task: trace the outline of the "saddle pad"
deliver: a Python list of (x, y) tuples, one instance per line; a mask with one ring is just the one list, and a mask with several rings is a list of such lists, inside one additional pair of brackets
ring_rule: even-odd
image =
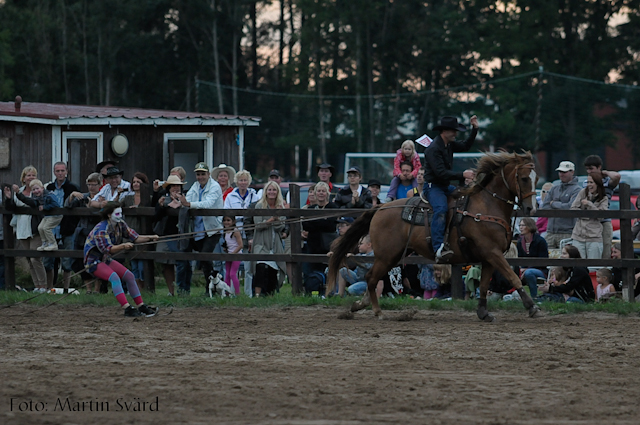
[(425, 226), (425, 213), (429, 216), (431, 215), (433, 210), (428, 201), (419, 196), (413, 196), (415, 197), (409, 198), (402, 210), (401, 215), (402, 220), (409, 223), (420, 226)]

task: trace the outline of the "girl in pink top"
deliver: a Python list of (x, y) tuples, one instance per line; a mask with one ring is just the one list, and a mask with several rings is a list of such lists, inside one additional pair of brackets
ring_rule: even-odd
[[(235, 217), (229, 216), (224, 216), (222, 222), (225, 229), (224, 232), (224, 240), (225, 238), (224, 247), (226, 252), (230, 254), (242, 253), (243, 243), (241, 233), (235, 226), (236, 224)], [(232, 283), (235, 295), (240, 294), (240, 289), (238, 275), (238, 271), (241, 261), (225, 261), (226, 279)]]
[(615, 287), (611, 283), (613, 279), (613, 274), (609, 269), (605, 268), (600, 268), (596, 273), (596, 280), (598, 284), (596, 288), (596, 300), (599, 302), (603, 302), (614, 296), (616, 292)]
[(397, 177), (401, 175), (401, 163), (405, 161), (410, 161), (413, 166), (412, 176), (415, 179), (421, 166), (421, 162), (418, 154), (415, 149), (415, 143), (411, 140), (405, 140), (402, 144), (400, 149), (397, 150), (396, 156), (394, 160), (394, 167), (393, 176)]

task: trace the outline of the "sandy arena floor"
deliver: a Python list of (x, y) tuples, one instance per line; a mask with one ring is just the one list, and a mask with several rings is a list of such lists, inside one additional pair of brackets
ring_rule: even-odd
[(0, 424), (167, 424), (405, 424), (637, 424), (640, 417), (640, 318), (598, 314), (562, 315), (529, 320), (523, 313), (496, 312), (497, 323), (480, 323), (472, 312), (419, 311), (411, 321), (376, 320), (368, 310), (350, 320), (337, 319), (340, 310), (324, 308), (236, 309), (177, 308), (171, 315), (140, 319), (124, 318), (118, 308), (55, 306), (26, 315), (34, 307), (18, 306), (0, 311), (1, 357)]

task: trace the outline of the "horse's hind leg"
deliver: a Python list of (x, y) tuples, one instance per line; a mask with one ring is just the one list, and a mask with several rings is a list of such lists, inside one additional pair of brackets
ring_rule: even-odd
[(367, 307), (371, 304), (371, 302), (368, 289), (367, 290), (363, 296), (360, 300), (354, 302), (351, 307), (351, 311), (354, 312), (361, 310)]

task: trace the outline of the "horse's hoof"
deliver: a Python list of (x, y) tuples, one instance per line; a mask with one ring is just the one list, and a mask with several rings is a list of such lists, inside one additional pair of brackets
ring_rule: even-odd
[(353, 303), (351, 307), (351, 312), (356, 312), (362, 310), (364, 307), (360, 301), (357, 301)]
[(533, 305), (529, 310), (529, 316), (530, 318), (534, 318), (543, 317), (544, 315), (539, 306), (535, 305)]
[(494, 316), (490, 314), (487, 314), (482, 320), (485, 322), (494, 322), (496, 320)]

